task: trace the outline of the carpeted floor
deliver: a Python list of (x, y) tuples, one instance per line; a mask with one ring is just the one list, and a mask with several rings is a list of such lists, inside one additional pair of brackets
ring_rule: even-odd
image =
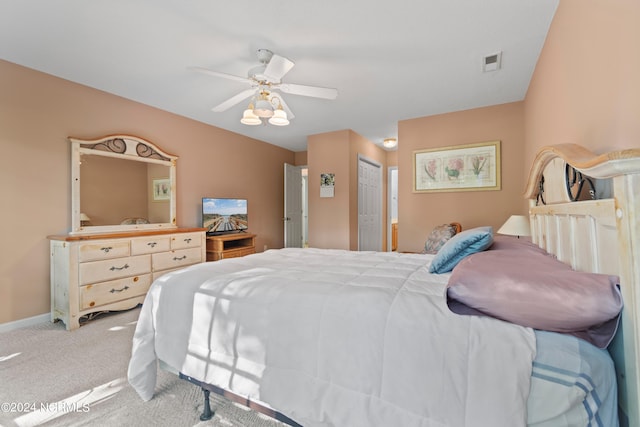
[(129, 385), (126, 378), (127, 367), (131, 352), (131, 341), (140, 309), (135, 309), (92, 320), (77, 330), (71, 332), (64, 330), (64, 324), (47, 322), (34, 326), (0, 334), (0, 426), (8, 427), (45, 426), (173, 426), (279, 427), (283, 424), (212, 394), (211, 405), (216, 414), (212, 420), (203, 422), (198, 419), (203, 407), (202, 393), (199, 388), (160, 369), (155, 396), (150, 402), (143, 402)]

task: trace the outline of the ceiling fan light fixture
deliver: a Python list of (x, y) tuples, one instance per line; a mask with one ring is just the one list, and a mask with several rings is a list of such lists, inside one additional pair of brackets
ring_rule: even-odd
[(200, 67), (189, 67), (190, 69), (217, 77), (248, 84), (252, 87), (242, 91), (212, 108), (213, 112), (223, 112), (251, 97), (251, 102), (241, 117), (241, 123), (248, 125), (269, 124), (286, 127), (295, 116), (283, 99), (278, 96), (279, 91), (287, 94), (334, 100), (338, 94), (338, 89), (287, 83), (283, 83), (282, 78), (295, 66), (294, 62), (267, 49), (257, 49), (257, 56), (260, 64), (249, 69), (246, 77), (207, 69)]
[(273, 115), (269, 120), (269, 123), (276, 126), (284, 126), (289, 125), (289, 121), (286, 113), (280, 105), (275, 111)]
[(243, 112), (243, 116), (241, 120), (241, 123), (247, 125), (254, 126), (256, 125), (260, 125), (262, 122), (259, 117), (254, 114), (254, 109), (252, 104), (250, 104), (247, 109)]

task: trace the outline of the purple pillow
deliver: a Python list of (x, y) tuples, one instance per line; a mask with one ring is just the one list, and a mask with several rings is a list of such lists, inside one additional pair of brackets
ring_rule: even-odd
[(459, 314), (487, 315), (531, 328), (569, 334), (582, 338), (601, 348), (608, 346), (616, 331), (623, 303), (618, 285), (619, 277), (602, 274), (578, 272), (528, 241), (504, 236), (496, 236), (494, 243), (488, 250), (468, 256), (455, 267), (447, 285), (447, 297), (449, 308)]

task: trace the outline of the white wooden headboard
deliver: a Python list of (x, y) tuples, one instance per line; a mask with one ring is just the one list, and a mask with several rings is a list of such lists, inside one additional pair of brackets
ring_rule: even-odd
[[(614, 341), (609, 348), (616, 366), (621, 414), (621, 425), (640, 426), (640, 206), (640, 197), (636, 197), (636, 192), (640, 191), (640, 149), (624, 150), (597, 155), (576, 144), (563, 144), (541, 148), (534, 161), (524, 195), (530, 202), (529, 214), (533, 241), (577, 270), (619, 275), (624, 304), (621, 325)], [(612, 179), (613, 194), (605, 199), (572, 201), (566, 189), (565, 170), (566, 163), (582, 174), (595, 179)], [(540, 203), (541, 190), (545, 204)]]

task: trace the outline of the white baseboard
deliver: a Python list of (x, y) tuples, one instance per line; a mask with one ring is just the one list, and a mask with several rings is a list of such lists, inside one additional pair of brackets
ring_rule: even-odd
[(27, 318), (5, 323), (0, 324), (0, 333), (5, 332), (11, 331), (22, 328), (45, 322), (51, 320), (51, 313), (45, 313), (43, 314)]

